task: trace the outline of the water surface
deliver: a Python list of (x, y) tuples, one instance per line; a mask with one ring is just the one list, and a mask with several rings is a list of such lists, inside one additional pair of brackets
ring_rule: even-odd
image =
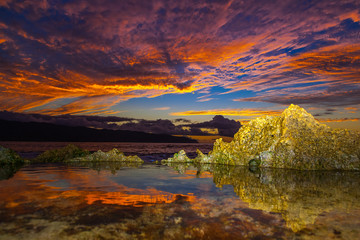
[(275, 169), (251, 169), (241, 167), (214, 165), (193, 166), (185, 165), (162, 166), (153, 164), (140, 165), (117, 163), (88, 165), (82, 162), (82, 165), (34, 165), (23, 167), (12, 178), (0, 180), (0, 239), (360, 239), (360, 172), (338, 172), (298, 171)]

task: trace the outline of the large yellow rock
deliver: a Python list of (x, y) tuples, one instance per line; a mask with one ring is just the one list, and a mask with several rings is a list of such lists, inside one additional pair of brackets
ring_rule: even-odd
[(269, 167), (317, 170), (324, 169), (335, 169), (360, 170), (360, 133), (343, 129), (332, 129), (324, 124), (320, 124), (313, 116), (300, 107), (295, 105), (291, 105), (279, 116), (268, 116), (256, 118), (240, 128), (240, 130), (236, 133), (232, 142), (228, 143), (224, 142), (220, 138), (214, 143), (213, 151), (208, 154), (213, 163), (217, 163), (233, 165), (248, 165), (249, 163), (264, 167)]

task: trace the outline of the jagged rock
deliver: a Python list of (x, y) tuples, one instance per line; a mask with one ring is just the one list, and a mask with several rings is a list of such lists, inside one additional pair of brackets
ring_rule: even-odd
[(67, 161), (68, 162), (84, 162), (88, 161), (93, 162), (110, 162), (114, 161), (121, 162), (130, 162), (143, 163), (143, 160), (137, 156), (125, 156), (122, 152), (115, 148), (114, 149), (107, 152), (103, 152), (100, 150), (92, 154), (81, 157), (74, 158)]
[(211, 157), (206, 154), (203, 154), (198, 148), (197, 151), (197, 157), (193, 159), (188, 158), (185, 151), (184, 150), (180, 150), (177, 154), (176, 152), (172, 158), (165, 159), (161, 161), (163, 164), (168, 163), (189, 163), (206, 164), (211, 163), (212, 160)]
[(205, 164), (211, 163), (211, 157), (206, 154), (203, 154), (198, 148), (197, 150), (197, 156), (194, 160), (194, 163)]
[(317, 170), (324, 169), (360, 170), (360, 133), (343, 129), (332, 129), (324, 124), (320, 124), (313, 116), (300, 107), (295, 105), (291, 105), (279, 116), (268, 116), (256, 118), (245, 125), (235, 134), (233, 141), (229, 143), (223, 142), (221, 138), (216, 141), (214, 145), (213, 150), (209, 155), (213, 163), (217, 163), (233, 165), (248, 165), (252, 159), (259, 161), (259, 167), (269, 167)]
[(38, 156), (36, 158), (31, 161), (34, 162), (63, 162), (69, 159), (86, 156), (86, 155), (90, 154), (88, 150), (84, 150), (74, 145), (70, 144), (60, 149), (55, 149), (46, 151)]

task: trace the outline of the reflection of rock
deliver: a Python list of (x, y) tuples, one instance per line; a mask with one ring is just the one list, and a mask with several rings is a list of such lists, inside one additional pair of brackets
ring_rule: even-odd
[[(214, 164), (210, 165), (206, 163), (205, 168), (213, 174), (213, 180), (217, 187), (221, 187), (224, 185), (232, 185), (236, 194), (253, 209), (258, 209), (270, 212), (281, 213), (286, 222), (288, 227), (295, 231), (299, 231), (309, 224), (313, 224), (316, 218), (323, 212), (329, 212), (333, 210), (348, 211), (355, 209), (360, 209), (360, 188), (358, 187), (360, 180), (360, 172), (349, 171), (345, 172), (321, 171), (302, 171), (282, 169), (260, 168), (253, 172), (246, 168), (241, 166), (237, 166)], [(182, 169), (183, 172), (192, 165), (188, 164), (182, 166), (179, 162), (174, 169)], [(198, 169), (201, 172), (203, 168)]]
[(100, 172), (103, 170), (108, 171), (110, 170), (113, 174), (117, 173), (115, 172), (124, 168), (137, 168), (141, 166), (143, 162), (131, 162), (107, 161), (108, 162), (102, 161), (69, 161), (68, 160), (67, 165), (71, 166), (80, 167), (84, 167), (96, 170)]
[(349, 211), (354, 208), (360, 208), (360, 203), (358, 200), (360, 196), (360, 190), (358, 186), (360, 179), (360, 172), (326, 172), (300, 171), (276, 169), (260, 169), (260, 173), (253, 174), (245, 168), (237, 167), (229, 167), (224, 170), (223, 167), (218, 166), (213, 170), (214, 178), (214, 182), (219, 186), (226, 184), (230, 184), (234, 186), (234, 190), (242, 200), (249, 203), (252, 208), (281, 213), (286, 221), (288, 226), (297, 231), (304, 227), (308, 224), (312, 224), (317, 216), (322, 213), (337, 209)]
[[(241, 128), (235, 135), (233, 141), (229, 143), (223, 142), (221, 138), (216, 140), (212, 151), (207, 155), (199, 153), (194, 162), (216, 163), (230, 165), (246, 165), (250, 164), (262, 167), (268, 167), (316, 170), (329, 169), (360, 170), (360, 133), (341, 129), (332, 129), (327, 126), (316, 121), (313, 116), (298, 106), (292, 105), (279, 116), (267, 116), (258, 118), (241, 127)], [(166, 160), (172, 162), (184, 162), (175, 157)]]
[(5, 148), (1, 146), (0, 147), (0, 180), (5, 179), (7, 179), (13, 176), (16, 171), (21, 168), (21, 167), (24, 163), (24, 160), (14, 151), (10, 149)]
[(67, 161), (68, 162), (89, 162), (87, 161), (94, 162), (114, 162), (112, 161), (119, 162), (128, 162), (139, 163), (143, 163), (143, 160), (141, 159), (137, 156), (125, 156), (122, 152), (117, 149), (114, 148), (114, 149), (107, 152), (103, 152), (100, 150), (92, 154), (81, 157), (74, 158)]
[(63, 162), (69, 159), (75, 158), (78, 157), (82, 157), (87, 155), (90, 153), (86, 150), (84, 150), (74, 145), (70, 144), (60, 149), (48, 150), (41, 154), (33, 160), (31, 161), (36, 162)]
[(170, 162), (164, 162), (163, 160), (162, 164), (170, 167), (174, 169), (179, 173), (182, 174), (184, 174), (187, 169), (192, 166), (192, 163), (188, 162), (183, 163), (179, 162), (174, 162), (168, 161)]

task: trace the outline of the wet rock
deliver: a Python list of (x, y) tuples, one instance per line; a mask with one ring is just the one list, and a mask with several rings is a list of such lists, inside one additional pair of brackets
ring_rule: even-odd
[(81, 157), (74, 158), (67, 161), (68, 162), (88, 162), (86, 161), (95, 162), (111, 162), (115, 161), (118, 162), (128, 162), (143, 163), (143, 160), (137, 156), (127, 156), (122, 152), (115, 148), (114, 149), (107, 152), (103, 152), (100, 150), (92, 154)]
[(256, 118), (245, 125), (235, 134), (233, 141), (229, 143), (223, 142), (221, 138), (214, 143), (213, 151), (208, 154), (213, 163), (233, 165), (247, 165), (253, 159), (260, 159), (259, 167), (268, 167), (302, 169), (316, 170), (329, 169), (360, 170), (360, 133), (343, 129), (332, 129), (324, 124), (320, 124), (313, 116), (300, 107), (295, 105), (291, 105), (279, 116), (268, 116)]

